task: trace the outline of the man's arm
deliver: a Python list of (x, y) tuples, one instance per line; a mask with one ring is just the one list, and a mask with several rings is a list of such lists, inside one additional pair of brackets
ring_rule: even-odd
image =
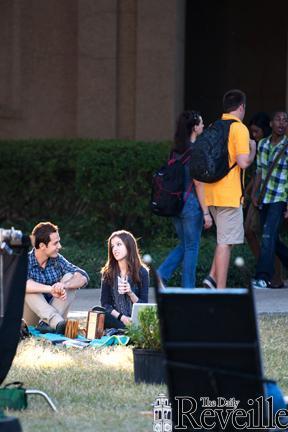
[(249, 143), (250, 149), (250, 150), (249, 154), (242, 154), (236, 155), (236, 160), (239, 167), (240, 165), (240, 168), (245, 169), (250, 166), (254, 159), (256, 154), (256, 143), (255, 141), (250, 139)]
[(52, 286), (36, 282), (32, 279), (28, 279), (26, 283), (26, 293), (47, 293), (51, 294)]
[(65, 290), (66, 289), (77, 289), (87, 285), (88, 281), (88, 278), (84, 275), (82, 273), (76, 272), (72, 274), (71, 278), (70, 278), (65, 282), (66, 281), (63, 282)]
[(42, 294), (51, 294), (53, 297), (58, 298), (64, 300), (68, 297), (65, 290), (62, 286), (58, 286), (58, 284), (54, 284), (53, 286), (42, 284), (37, 282), (32, 279), (28, 279), (26, 283), (26, 293), (29, 294), (41, 293)]
[[(63, 278), (60, 282), (64, 282), (65, 286), (65, 288), (70, 289), (76, 289), (81, 288), (88, 284), (89, 280), (89, 277), (86, 271), (78, 267), (71, 263), (65, 258), (61, 255), (59, 253), (58, 258), (62, 271)], [(65, 276), (67, 273), (70, 274), (70, 279), (68, 276), (65, 281)]]

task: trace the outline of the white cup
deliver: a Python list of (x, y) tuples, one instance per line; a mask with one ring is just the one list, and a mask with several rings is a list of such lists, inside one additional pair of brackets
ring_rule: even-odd
[(123, 291), (123, 286), (125, 286), (127, 281), (127, 277), (123, 277), (123, 278), (119, 276), (117, 276), (118, 286), (118, 293), (121, 294), (125, 294), (125, 291)]

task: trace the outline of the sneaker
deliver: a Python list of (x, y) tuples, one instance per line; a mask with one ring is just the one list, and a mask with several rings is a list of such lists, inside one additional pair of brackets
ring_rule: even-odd
[(270, 283), (265, 281), (264, 279), (252, 279), (251, 282), (251, 287), (255, 289), (265, 289), (270, 288)]
[(215, 280), (209, 275), (205, 277), (203, 281), (203, 286), (206, 288), (214, 289), (217, 288), (217, 285)]
[(63, 320), (57, 323), (56, 328), (55, 332), (58, 334), (60, 334), (64, 335), (65, 333), (66, 326), (67, 322), (67, 320)]
[(39, 331), (42, 334), (51, 333), (55, 333), (55, 329), (54, 329), (45, 322), (41, 320), (39, 323), (35, 328), (35, 330)]

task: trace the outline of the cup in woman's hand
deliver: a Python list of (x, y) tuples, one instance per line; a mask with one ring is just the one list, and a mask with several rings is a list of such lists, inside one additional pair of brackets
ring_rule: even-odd
[(127, 281), (126, 277), (121, 278), (123, 277), (118, 276), (117, 278), (118, 280), (118, 293), (121, 294), (125, 294), (126, 285)]

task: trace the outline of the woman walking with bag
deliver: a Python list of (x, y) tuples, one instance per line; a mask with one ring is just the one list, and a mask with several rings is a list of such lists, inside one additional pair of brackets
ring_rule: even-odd
[[(207, 206), (204, 203), (204, 185), (190, 177), (188, 162), (185, 166), (185, 188), (184, 199), (185, 203), (180, 215), (172, 218), (179, 241), (178, 245), (173, 249), (165, 260), (158, 269), (158, 272), (165, 285), (166, 285), (177, 267), (182, 263), (182, 287), (187, 288), (191, 288), (195, 287), (196, 273), (196, 267), (198, 259), (199, 246), (203, 223), (205, 228), (210, 228), (212, 225), (212, 219)], [(177, 122), (174, 141), (171, 151), (175, 158), (180, 159), (183, 154), (188, 151), (190, 146), (203, 131), (204, 125), (202, 118), (199, 112), (195, 111), (185, 111), (180, 114)], [(191, 155), (192, 160), (194, 155)]]

